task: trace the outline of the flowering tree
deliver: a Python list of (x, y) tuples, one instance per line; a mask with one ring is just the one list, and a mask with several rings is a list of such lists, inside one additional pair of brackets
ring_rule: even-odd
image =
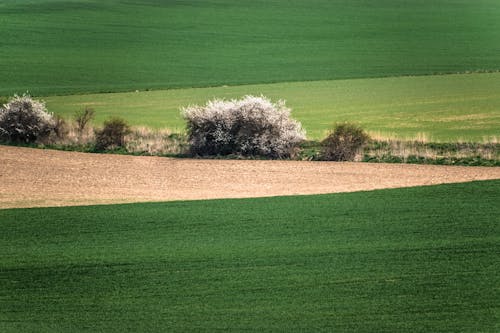
[(273, 103), (265, 97), (246, 96), (241, 99), (226, 100), (216, 99), (209, 101), (203, 106), (190, 106), (182, 110), (183, 116), (186, 120), (190, 144), (191, 153), (195, 155), (221, 155), (236, 154), (248, 156), (265, 156), (275, 158), (289, 157), (296, 145), (305, 139), (305, 132), (302, 128), (300, 123), (290, 118), (290, 109), (286, 107), (284, 100)]
[(21, 142), (30, 143), (34, 142), (38, 139), (48, 136), (53, 130), (55, 125), (55, 121), (53, 115), (47, 112), (44, 102), (33, 99), (28, 95), (18, 96), (16, 95), (4, 105), (0, 107), (0, 137), (11, 142)]

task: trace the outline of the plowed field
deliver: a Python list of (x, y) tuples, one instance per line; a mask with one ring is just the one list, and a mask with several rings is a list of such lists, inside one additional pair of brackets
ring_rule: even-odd
[(140, 157), (117, 155), (93, 154), (0, 146), (0, 208), (36, 207), (101, 204), (135, 202), (256, 197), (357, 191), (493, 179), (500, 179), (500, 168), (388, 164), (282, 161), (177, 159), (154, 157)]

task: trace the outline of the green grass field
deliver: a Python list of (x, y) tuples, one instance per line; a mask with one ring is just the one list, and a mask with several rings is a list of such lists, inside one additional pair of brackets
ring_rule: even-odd
[(500, 303), (498, 266), (500, 246), (500, 180), (469, 183), (343, 194), (234, 200), (223, 200), (37, 209), (0, 210), (0, 332), (181, 332), (247, 331), (302, 332), (498, 332)]
[(10, 95), (28, 90), (34, 95), (45, 95), (80, 92), (127, 91), (150, 88), (194, 87), (245, 84), (442, 73), (500, 69), (500, 2), (496, 0), (421, 0), (417, 1), (397, 0), (241, 0), (145, 0), (137, 1), (115, 0), (1, 0), (0, 5), (0, 95)]
[(459, 140), (482, 141), (486, 137), (500, 137), (500, 73), (473, 74), (344, 80), (286, 83), (209, 88), (181, 89), (127, 93), (84, 95), (56, 96), (45, 98), (49, 110), (70, 119), (75, 112), (81, 110), (86, 106), (94, 108), (97, 115), (96, 124), (111, 116), (121, 116), (134, 125), (144, 125), (154, 127), (167, 127), (179, 132), (184, 131), (184, 123), (180, 115), (180, 107), (195, 103), (202, 104), (215, 97), (224, 98), (235, 98), (250, 94), (263, 94), (275, 100), (284, 98), (293, 110), (292, 116), (301, 121), (310, 139), (322, 139), (334, 122), (347, 121), (358, 122), (367, 130), (401, 138), (411, 138), (423, 133), (431, 140), (444, 141), (455, 141)]

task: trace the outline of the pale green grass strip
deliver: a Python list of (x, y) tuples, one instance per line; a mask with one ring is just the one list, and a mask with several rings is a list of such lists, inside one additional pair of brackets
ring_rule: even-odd
[(96, 122), (100, 123), (109, 116), (122, 116), (134, 125), (143, 125), (155, 127), (166, 127), (183, 132), (184, 123), (180, 115), (180, 107), (195, 103), (202, 103), (213, 98), (234, 98), (249, 94), (263, 94), (274, 99), (285, 99), (293, 111), (293, 116), (302, 122), (308, 133), (308, 138), (317, 139), (322, 138), (333, 123), (344, 121), (358, 122), (369, 131), (387, 136), (402, 138), (424, 136), (428, 139), (439, 141), (451, 141), (464, 140), (480, 141), (500, 137), (500, 73), (432, 76), (318, 81), (222, 87), (181, 89), (124, 93), (45, 97), (50, 111), (68, 117), (87, 106), (94, 108), (97, 114)]

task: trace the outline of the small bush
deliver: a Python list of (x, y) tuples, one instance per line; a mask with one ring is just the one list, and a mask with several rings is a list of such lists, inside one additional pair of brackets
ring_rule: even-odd
[(76, 113), (74, 118), (75, 120), (77, 132), (80, 136), (81, 135), (86, 132), (85, 131), (88, 125), (94, 118), (95, 114), (94, 110), (88, 107), (85, 107), (85, 109)]
[(125, 136), (130, 133), (130, 128), (126, 121), (120, 118), (112, 118), (104, 122), (104, 127), (100, 130), (96, 131), (96, 145), (95, 147), (96, 151), (102, 151), (112, 149), (120, 148), (125, 146), (124, 141)]
[(348, 123), (343, 123), (335, 126), (333, 131), (322, 142), (322, 151), (321, 155), (323, 160), (338, 161), (352, 161), (358, 152), (369, 139), (368, 134), (360, 127), (354, 124)]
[(284, 101), (273, 103), (265, 97), (247, 96), (239, 100), (225, 100), (215, 99), (209, 102), (204, 106), (191, 106), (183, 109), (183, 116), (187, 121), (187, 125), (191, 154), (204, 156), (211, 155), (226, 155), (235, 154), (245, 156), (262, 156), (274, 158), (282, 158), (291, 156), (298, 144), (305, 139), (305, 133), (299, 122), (290, 118), (290, 109), (286, 107)]
[(33, 99), (28, 95), (18, 96), (16, 95), (0, 108), (0, 137), (10, 142), (25, 143), (33, 143), (38, 140), (46, 138), (54, 131), (55, 123), (53, 115), (48, 113), (44, 103), (40, 101)]

